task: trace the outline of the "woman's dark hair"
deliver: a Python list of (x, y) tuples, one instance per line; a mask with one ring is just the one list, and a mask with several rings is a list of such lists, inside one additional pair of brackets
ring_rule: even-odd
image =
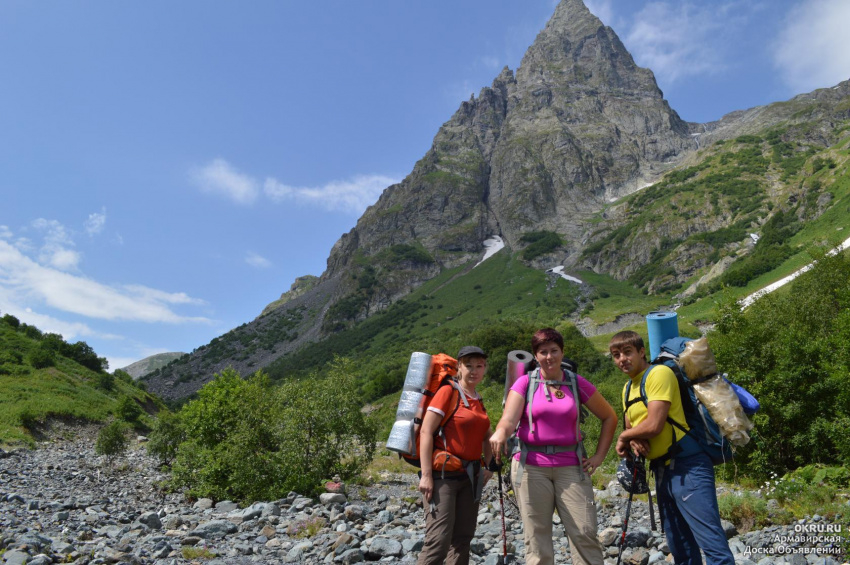
[(532, 350), (532, 354), (536, 356), (537, 351), (545, 342), (552, 342), (558, 345), (562, 352), (564, 348), (564, 340), (562, 335), (556, 330), (552, 328), (543, 328), (534, 333), (531, 340)]

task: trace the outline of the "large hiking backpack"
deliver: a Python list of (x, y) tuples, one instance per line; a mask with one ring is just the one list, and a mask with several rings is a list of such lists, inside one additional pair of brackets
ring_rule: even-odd
[[(687, 433), (688, 436), (695, 440), (715, 465), (731, 461), (733, 457), (732, 444), (723, 436), (717, 423), (702, 402), (696, 397), (693, 385), (711, 378), (720, 378), (715, 373), (695, 380), (689, 379), (677, 362), (678, 356), (684, 351), (688, 338), (677, 337), (666, 340), (661, 346), (661, 351), (643, 374), (640, 385), (640, 396), (629, 402), (631, 383), (631, 379), (626, 383), (624, 400), (626, 409), (636, 402), (641, 401), (648, 406), (648, 402), (645, 388), (646, 380), (651, 370), (657, 365), (668, 366), (676, 376), (683, 408), (688, 429), (668, 415), (667, 421), (671, 426)], [(680, 450), (674, 431), (671, 447), (662, 460), (672, 459)]]
[[(565, 359), (561, 364), (561, 368), (565, 375), (564, 380), (545, 380), (540, 375), (540, 369), (534, 362), (531, 366), (535, 368), (529, 373), (529, 382), (526, 393), (524, 410), (527, 411), (530, 430), (534, 430), (532, 411), (535, 393), (541, 384), (545, 387), (546, 395), (550, 399), (548, 385), (567, 387), (575, 402), (577, 410), (576, 431), (577, 444), (568, 446), (545, 445), (545, 446), (527, 444), (519, 439), (516, 429), (509, 441), (509, 450), (511, 459), (516, 453), (520, 453), (519, 465), (516, 482), (516, 486), (520, 485), (528, 452), (538, 452), (550, 454), (569, 452), (575, 451), (580, 461), (587, 455), (583, 444), (583, 436), (580, 428), (584, 420), (587, 410), (582, 404), (578, 388), (577, 369), (576, 364), (569, 359)], [(579, 464), (579, 471), (583, 474), (582, 468)]]
[(443, 431), (446, 424), (457, 411), (461, 402), (468, 408), (470, 404), (455, 379), (457, 372), (457, 361), (448, 355), (443, 353), (432, 356), (430, 372), (425, 388), (421, 392), (423, 396), (416, 414), (412, 421), (412, 439), (410, 451), (399, 453), (404, 460), (416, 467), (421, 467), (420, 453), (420, 434), (422, 423), (428, 407), (439, 389), (445, 386), (451, 386), (454, 408), (442, 418), (434, 437), (441, 440), (442, 445), (438, 446), (435, 441), (435, 454), (438, 449), (444, 454), (445, 460), (442, 466), (444, 473), (452, 456), (445, 451), (445, 439)]

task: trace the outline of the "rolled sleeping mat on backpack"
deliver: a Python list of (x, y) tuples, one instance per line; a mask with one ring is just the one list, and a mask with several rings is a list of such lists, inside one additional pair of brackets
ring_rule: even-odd
[(393, 425), (386, 444), (386, 449), (403, 454), (412, 454), (413, 448), (413, 444), (414, 428), (412, 420), (397, 420)]
[(653, 311), (646, 316), (648, 334), (650, 361), (654, 360), (660, 352), (662, 343), (668, 339), (679, 336), (677, 313), (673, 312)]
[(509, 390), (518, 379), (527, 372), (529, 365), (534, 362), (534, 358), (531, 353), (523, 350), (513, 350), (508, 353), (507, 358), (507, 365), (506, 372), (505, 387), (502, 405), (505, 404)]
[(421, 352), (414, 352), (411, 356), (397, 410), (396, 419), (386, 444), (387, 449), (401, 453), (411, 453), (414, 437), (414, 419), (417, 415), (424, 395), (422, 393), (427, 385), (428, 378), (430, 374), (432, 355)]
[(386, 444), (387, 449), (405, 454), (411, 454), (413, 449), (414, 433), (414, 418), (418, 417), (422, 400), (425, 395), (417, 391), (403, 390), (399, 401), (396, 418)]
[(423, 397), (424, 395), (419, 392), (407, 390), (403, 390), (400, 397), (397, 410), (396, 420), (413, 420), (417, 413)]
[(421, 352), (412, 353), (404, 383), (403, 390), (414, 390), (423, 391), (427, 385), (431, 369), (432, 355)]

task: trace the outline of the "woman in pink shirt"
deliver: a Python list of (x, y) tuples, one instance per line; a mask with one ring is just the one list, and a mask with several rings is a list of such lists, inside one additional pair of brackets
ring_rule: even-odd
[[(603, 565), (602, 547), (597, 538), (597, 520), (592, 485), (590, 477), (602, 463), (612, 442), (617, 423), (616, 415), (612, 407), (590, 382), (562, 367), (564, 341), (561, 334), (552, 328), (537, 330), (532, 337), (532, 351), (539, 367), (516, 381), (508, 394), (503, 415), (489, 442), (498, 460), (505, 451), (507, 440), (515, 430), (519, 446), (513, 451), (512, 478), (523, 522), (525, 541), (525, 558), (528, 565), (553, 564), (555, 560), (552, 533), (552, 515), (557, 510), (570, 542), (572, 561), (579, 565)], [(578, 430), (579, 407), (573, 396), (573, 391), (577, 392), (581, 404), (602, 421), (596, 453), (589, 458), (583, 453)], [(530, 385), (534, 390), (527, 404), (526, 399)]]

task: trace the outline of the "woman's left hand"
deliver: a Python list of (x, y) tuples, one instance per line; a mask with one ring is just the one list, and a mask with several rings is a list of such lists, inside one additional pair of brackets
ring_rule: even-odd
[(483, 475), (483, 484), (486, 485), (488, 481), (492, 478), (493, 474), (494, 473), (486, 469), (482, 469)]
[(591, 475), (597, 470), (604, 460), (604, 456), (599, 455), (595, 455), (591, 457), (584, 459), (582, 463), (583, 470), (590, 475)]

